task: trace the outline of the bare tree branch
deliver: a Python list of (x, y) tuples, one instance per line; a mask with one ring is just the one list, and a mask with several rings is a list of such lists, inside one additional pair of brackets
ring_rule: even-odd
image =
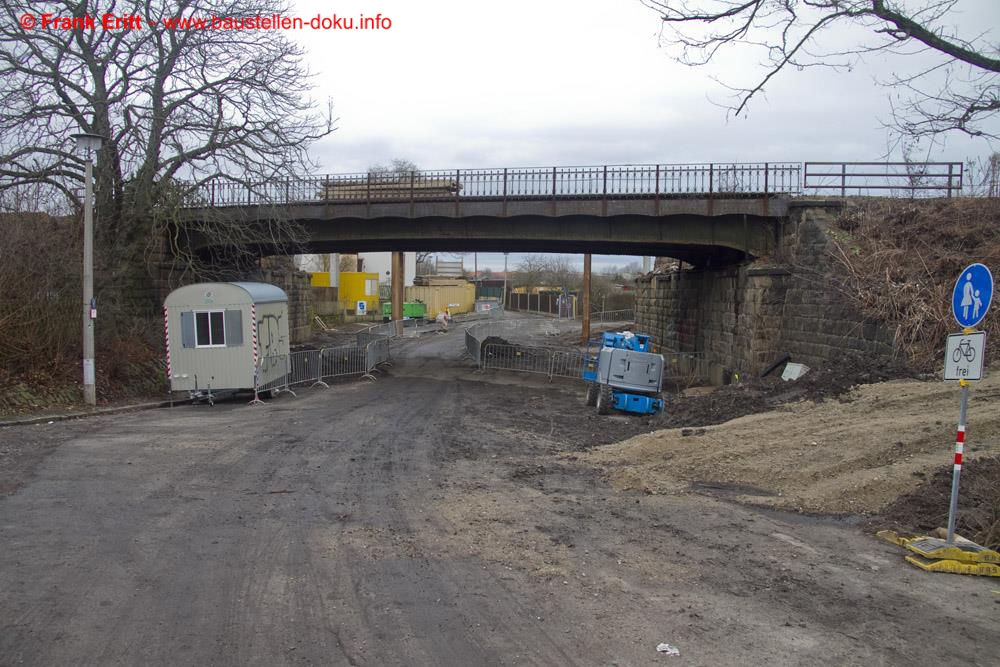
[[(909, 141), (938, 137), (955, 130), (972, 136), (999, 138), (987, 123), (1000, 109), (1000, 53), (988, 30), (966, 38), (957, 33), (952, 16), (960, 0), (926, 0), (904, 3), (900, 0), (640, 0), (661, 15), (664, 27), (660, 42), (678, 62), (693, 66), (707, 65), (717, 59), (727, 47), (739, 48), (742, 55), (759, 54), (762, 73), (751, 85), (723, 84), (736, 94), (727, 108), (736, 115), (747, 112), (750, 102), (765, 90), (775, 77), (786, 70), (825, 67), (850, 70), (864, 57), (892, 55), (909, 56), (919, 53), (935, 57), (934, 64), (914, 74), (894, 74), (880, 84), (908, 95), (901, 103), (890, 99), (892, 115), (890, 130)], [(840, 31), (852, 28), (864, 30), (852, 45), (844, 49)]]
[[(75, 152), (70, 136), (80, 130), (106, 136), (96, 168), (98, 229), (102, 246), (125, 258), (163, 229), (152, 229), (153, 210), (161, 205), (170, 210), (184, 194), (181, 182), (201, 182), (220, 175), (248, 183), (300, 175), (314, 166), (307, 152), (310, 144), (334, 131), (334, 120), (310, 99), (311, 79), (303, 61), (303, 51), (279, 31), (167, 29), (161, 21), (182, 16), (229, 17), (288, 14), (290, 5), (284, 0), (121, 0), (100, 4), (92, 0), (60, 0), (27, 4), (14, 0), (0, 0), (0, 191), (41, 183), (77, 201), (83, 161)], [(107, 13), (141, 16), (143, 29), (27, 30), (18, 21), (25, 11), (35, 16), (82, 17)], [(250, 238), (248, 230), (225, 231), (218, 224), (212, 228), (230, 243), (245, 246), (233, 253), (244, 255), (274, 238)], [(290, 236), (275, 228), (264, 234), (276, 238)]]

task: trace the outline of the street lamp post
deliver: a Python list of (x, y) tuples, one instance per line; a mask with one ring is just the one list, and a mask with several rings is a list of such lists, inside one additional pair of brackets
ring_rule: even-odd
[(93, 163), (97, 152), (100, 148), (103, 139), (100, 135), (85, 133), (72, 135), (77, 143), (77, 150), (83, 152), (85, 156), (84, 244), (83, 253), (83, 391), (85, 404), (96, 406), (96, 376), (94, 346), (94, 321), (96, 317), (96, 305), (93, 295)]

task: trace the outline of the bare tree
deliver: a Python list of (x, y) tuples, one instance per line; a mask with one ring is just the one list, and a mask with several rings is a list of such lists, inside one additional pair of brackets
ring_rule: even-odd
[(388, 165), (382, 164), (374, 164), (370, 166), (368, 170), (371, 174), (380, 176), (391, 175), (405, 176), (409, 177), (410, 173), (420, 170), (415, 163), (407, 159), (395, 158)]
[[(660, 40), (675, 60), (688, 65), (705, 65), (716, 59), (726, 47), (739, 47), (744, 55), (756, 55), (763, 72), (752, 85), (723, 84), (735, 94), (728, 108), (737, 115), (746, 111), (751, 100), (763, 93), (773, 78), (786, 70), (821, 66), (849, 70), (866, 58), (897, 57), (904, 68), (916, 53), (928, 54), (923, 66), (904, 74), (893, 74), (881, 83), (892, 88), (890, 128), (908, 141), (939, 138), (948, 131), (959, 131), (971, 136), (997, 138), (996, 130), (986, 123), (1000, 110), (1000, 91), (997, 77), (1000, 67), (997, 44), (986, 29), (971, 35), (960, 35), (953, 22), (953, 11), (961, 0), (928, 0), (904, 2), (900, 0), (642, 0), (644, 4), (660, 13), (665, 27)], [(863, 30), (857, 42), (845, 49), (835, 29), (852, 26)]]
[[(216, 179), (246, 189), (311, 168), (307, 146), (335, 129), (328, 109), (320, 112), (309, 98), (310, 78), (303, 65), (301, 49), (276, 30), (216, 30), (165, 26), (164, 19), (285, 15), (290, 7), (282, 0), (118, 0), (111, 5), (82, 0), (30, 3), (0, 0), (0, 190), (42, 184), (78, 206), (83, 182), (83, 157), (75, 153), (70, 135), (81, 130), (106, 137), (96, 165), (98, 247), (111, 250), (110, 264), (133, 262), (154, 231), (154, 210), (167, 215), (191, 194), (192, 187)], [(216, 225), (196, 230), (175, 230), (176, 234), (219, 232), (232, 245), (252, 246), (261, 239), (248, 238), (245, 227)], [(106, 30), (98, 18), (105, 12), (140, 17), (141, 28)], [(80, 20), (76, 30), (45, 29), (43, 15)], [(263, 230), (267, 240), (280, 236), (273, 228)], [(97, 16), (97, 25), (89, 28), (84, 19)]]
[(516, 272), (513, 283), (517, 287), (523, 287), (528, 289), (529, 291), (544, 284), (547, 265), (547, 258), (543, 255), (525, 255), (517, 265)]
[(434, 273), (434, 253), (429, 251), (419, 251), (415, 253), (415, 275), (430, 275)]
[(550, 286), (568, 289), (573, 289), (579, 285), (581, 281), (581, 274), (567, 257), (562, 255), (554, 255), (546, 258), (545, 262), (544, 277), (545, 283)]
[(517, 265), (513, 284), (518, 287), (525, 287), (530, 290), (539, 287), (575, 289), (581, 282), (581, 273), (573, 265), (568, 257), (561, 255), (547, 255), (533, 254), (524, 256)]

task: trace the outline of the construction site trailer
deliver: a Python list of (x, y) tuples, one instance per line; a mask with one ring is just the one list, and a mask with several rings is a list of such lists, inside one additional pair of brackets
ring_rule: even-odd
[(465, 279), (434, 276), (421, 276), (415, 279), (415, 284), (405, 288), (405, 300), (409, 302), (421, 302), (427, 304), (427, 316), (432, 319), (446, 310), (452, 315), (472, 312), (475, 304), (475, 286)]
[(274, 285), (251, 282), (217, 282), (193, 284), (176, 289), (169, 294), (164, 303), (167, 369), (171, 391), (201, 392), (206, 391), (253, 390), (255, 367), (259, 367), (257, 380), (260, 386), (278, 379), (286, 373), (286, 363), (289, 349), (288, 306), (286, 293)]
[(365, 312), (378, 312), (379, 304), (379, 274), (372, 272), (343, 272), (339, 273), (339, 299), (342, 308), (353, 314), (358, 308), (358, 301), (365, 302)]

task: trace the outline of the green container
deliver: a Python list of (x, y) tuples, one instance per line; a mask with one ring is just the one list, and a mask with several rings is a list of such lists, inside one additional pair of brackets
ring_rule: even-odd
[[(403, 307), (403, 315), (404, 319), (417, 319), (426, 318), (427, 312), (427, 307), (425, 303), (419, 302), (404, 302)], [(391, 302), (383, 302), (382, 309), (383, 319), (387, 321), (391, 318), (392, 310), (392, 306)]]

